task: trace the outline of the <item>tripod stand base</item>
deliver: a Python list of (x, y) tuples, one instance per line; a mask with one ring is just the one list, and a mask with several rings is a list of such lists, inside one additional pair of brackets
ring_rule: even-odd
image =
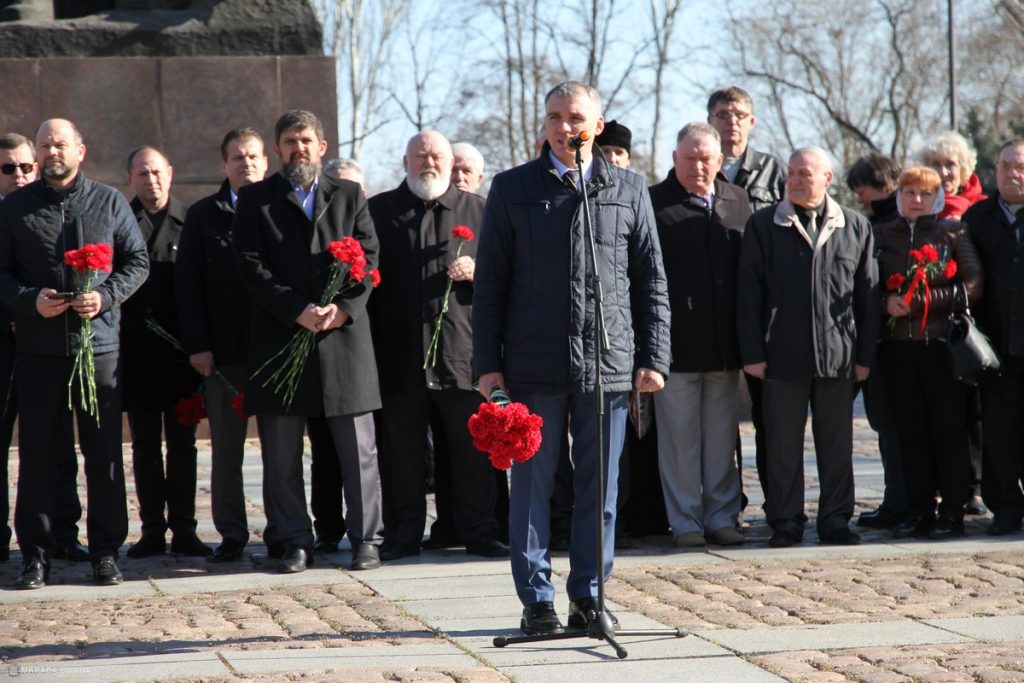
[(602, 640), (611, 645), (619, 659), (625, 659), (629, 654), (617, 641), (618, 637), (627, 636), (658, 636), (683, 637), (689, 634), (681, 629), (627, 629), (617, 630), (599, 625), (599, 622), (609, 621), (606, 615), (602, 615), (602, 619), (595, 619), (587, 630), (569, 630), (559, 633), (554, 633), (518, 636), (500, 636), (493, 639), (492, 644), (498, 648), (518, 644), (582, 638), (588, 638)]

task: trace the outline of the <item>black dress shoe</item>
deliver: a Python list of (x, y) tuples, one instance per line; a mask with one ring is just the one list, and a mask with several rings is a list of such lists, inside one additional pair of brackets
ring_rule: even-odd
[(59, 543), (53, 554), (54, 559), (60, 559), (75, 562), (85, 562), (90, 560), (90, 554), (88, 548), (81, 544), (77, 538), (67, 543)]
[(857, 520), (856, 525), (862, 527), (876, 529), (891, 529), (898, 525), (905, 519), (905, 515), (891, 512), (881, 507), (871, 511), (862, 513)]
[(163, 535), (151, 534), (143, 534), (141, 538), (127, 550), (126, 555), (131, 558), (138, 559), (163, 554), (166, 550), (166, 542)]
[(962, 519), (958, 520), (941, 514), (927, 537), (932, 540), (944, 540), (966, 536)]
[(909, 538), (923, 538), (928, 536), (935, 524), (934, 519), (917, 515), (911, 515), (893, 529), (892, 537), (896, 539)]
[(117, 585), (123, 583), (123, 576), (117, 565), (113, 556), (104, 556), (93, 562), (93, 580), (96, 585), (106, 586)]
[(461, 546), (460, 541), (456, 538), (433, 534), (421, 543), (421, 549), (432, 550), (439, 550)]
[(997, 515), (988, 527), (986, 531), (987, 535), (994, 536), (1001, 536), (1013, 534), (1019, 532), (1022, 527), (1020, 518), (1014, 518), (1006, 516), (999, 516)]
[(393, 545), (384, 545), (379, 550), (379, 559), (385, 561), (392, 561), (408, 557), (417, 556), (422, 553), (418, 544), (414, 545), (395, 544)]
[(315, 539), (313, 547), (314, 552), (318, 554), (328, 554), (338, 552), (338, 547), (341, 540), (322, 536)]
[(352, 570), (367, 570), (379, 568), (381, 563), (381, 555), (379, 546), (367, 543), (360, 543), (353, 554), (353, 559), (351, 567)]
[[(585, 630), (588, 628), (597, 611), (597, 600), (589, 597), (571, 601), (570, 604), (567, 625), (571, 628)], [(613, 626), (617, 627), (619, 623), (617, 618), (606, 605), (604, 612), (610, 619)]]
[(964, 514), (972, 516), (983, 516), (987, 514), (988, 510), (981, 498), (977, 496), (973, 496), (967, 503), (964, 510)]
[(313, 557), (311, 549), (300, 546), (291, 546), (286, 552), (278, 566), (279, 573), (300, 573), (313, 564)]
[(171, 552), (177, 555), (191, 556), (196, 557), (208, 557), (213, 551), (209, 546), (204, 543), (192, 532), (187, 534), (176, 534), (172, 537), (171, 548)]
[(49, 568), (43, 564), (41, 560), (32, 560), (25, 564), (14, 584), (15, 588), (24, 590), (37, 589), (44, 587), (49, 579)]
[(225, 563), (239, 560), (243, 555), (245, 544), (235, 539), (225, 539), (207, 558), (207, 562), (214, 563)]
[(472, 555), (490, 558), (500, 558), (509, 556), (509, 546), (491, 537), (490, 539), (482, 539), (471, 543), (467, 543), (466, 548), (466, 553)]
[(774, 548), (782, 548), (792, 546), (801, 542), (801, 536), (791, 531), (781, 529), (774, 532), (769, 541), (769, 545)]
[(861, 544), (861, 537), (847, 527), (842, 527), (819, 538), (819, 543), (823, 545), (842, 545), (846, 546), (857, 545)]
[(525, 606), (520, 625), (521, 632), (528, 635), (564, 633), (564, 629), (552, 602), (540, 602)]

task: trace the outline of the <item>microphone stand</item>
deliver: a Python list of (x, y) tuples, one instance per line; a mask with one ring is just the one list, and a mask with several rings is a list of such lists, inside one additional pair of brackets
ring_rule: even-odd
[(576, 165), (583, 190), (583, 205), (584, 230), (589, 250), (591, 270), (591, 283), (594, 295), (594, 336), (593, 341), (595, 373), (594, 402), (596, 437), (596, 479), (597, 495), (596, 554), (598, 558), (596, 610), (591, 610), (586, 616), (588, 624), (587, 630), (575, 630), (558, 633), (516, 636), (502, 636), (493, 638), (493, 646), (500, 648), (512, 644), (581, 638), (586, 637), (605, 641), (611, 645), (619, 659), (627, 658), (628, 652), (616, 641), (616, 636), (664, 636), (681, 637), (688, 635), (680, 629), (633, 629), (617, 631), (609, 613), (605, 608), (604, 583), (604, 563), (605, 454), (604, 431), (605, 412), (603, 379), (601, 362), (603, 355), (610, 350), (604, 314), (604, 300), (589, 202), (583, 172), (581, 146), (574, 144)]

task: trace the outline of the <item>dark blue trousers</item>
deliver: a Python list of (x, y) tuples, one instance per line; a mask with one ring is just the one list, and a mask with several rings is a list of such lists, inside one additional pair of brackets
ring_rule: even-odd
[(598, 565), (603, 563), (604, 577), (610, 575), (612, 569), (619, 461), (624, 441), (627, 410), (627, 393), (605, 393), (605, 422), (603, 430), (606, 455), (604, 462), (605, 499), (603, 507), (604, 549), (596, 548), (598, 513), (596, 481), (597, 464), (594, 400), (594, 394), (550, 394), (518, 392), (513, 389), (513, 400), (524, 403), (544, 420), (541, 447), (532, 459), (512, 466), (509, 529), (512, 573), (518, 596), (524, 605), (554, 600), (549, 549), (550, 519), (550, 502), (563, 435), (568, 428), (572, 445), (574, 504), (571, 535), (570, 566), (567, 589), (570, 600), (596, 596)]

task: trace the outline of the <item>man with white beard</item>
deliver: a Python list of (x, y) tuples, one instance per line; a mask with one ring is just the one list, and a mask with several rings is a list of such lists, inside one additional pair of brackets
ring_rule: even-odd
[[(460, 190), (452, 183), (453, 153), (448, 140), (436, 131), (424, 131), (410, 138), (403, 161), (407, 176), (398, 187), (370, 198), (369, 205), (380, 242), (381, 284), (370, 299), (369, 310), (383, 404), (378, 431), (385, 537), (380, 558), (390, 560), (419, 554), (425, 523), (425, 460), (427, 425), (433, 411), (443, 424), (452, 484), (452, 512), (455, 534), (470, 554), (488, 557), (507, 557), (509, 548), (499, 540), (495, 514), (496, 484), (488, 458), (474, 448), (465, 423), (483, 401), (473, 388), (471, 321), (474, 263), (484, 205), (483, 198)], [(436, 361), (429, 351), (450, 278), (452, 285), (437, 341)], [(467, 241), (453, 236), (455, 226), (467, 226), (475, 236)]]

